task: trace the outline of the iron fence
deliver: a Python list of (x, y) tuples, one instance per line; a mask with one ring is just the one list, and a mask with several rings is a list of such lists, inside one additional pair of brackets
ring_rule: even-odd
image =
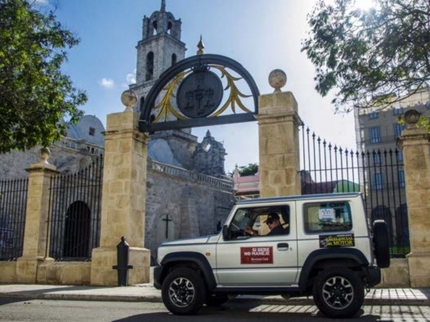
[(101, 158), (95, 158), (92, 164), (86, 168), (76, 173), (70, 174), (64, 174), (51, 178), (50, 189), (50, 201), (48, 233), (49, 242), (46, 253), (51, 257), (58, 261), (85, 261), (91, 259), (91, 252), (93, 248), (99, 247), (100, 241), (100, 229), (101, 207), (102, 191), (103, 159)]
[(409, 242), (409, 234), (405, 188), (405, 178), (402, 154), (396, 148), (385, 150), (375, 149), (371, 151), (358, 152), (341, 148), (322, 139), (303, 125), (302, 129), (301, 160), (301, 168), (302, 194), (357, 192), (362, 192), (369, 223), (377, 219), (385, 219), (389, 230), (391, 257), (403, 257), (410, 251)]
[(4, 180), (0, 181), (0, 260), (15, 260), (23, 254), (24, 235), (28, 187), (28, 178), (22, 179)]

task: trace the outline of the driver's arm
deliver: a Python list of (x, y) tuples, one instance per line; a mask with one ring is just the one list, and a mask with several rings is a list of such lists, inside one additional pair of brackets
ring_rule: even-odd
[(254, 230), (249, 226), (248, 225), (245, 229), (245, 232), (250, 235), (254, 236), (258, 236), (258, 232)]

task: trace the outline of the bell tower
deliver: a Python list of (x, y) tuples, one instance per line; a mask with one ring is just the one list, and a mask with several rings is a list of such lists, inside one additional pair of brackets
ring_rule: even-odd
[(144, 16), (143, 20), (142, 35), (142, 39), (138, 42), (137, 51), (136, 84), (130, 85), (130, 89), (136, 93), (139, 99), (135, 109), (139, 113), (142, 104), (150, 89), (163, 72), (178, 61), (185, 58), (186, 45), (181, 41), (181, 25), (182, 23), (180, 19), (176, 20), (172, 13), (166, 11), (166, 1), (162, 0), (160, 10), (153, 12), (150, 17)]

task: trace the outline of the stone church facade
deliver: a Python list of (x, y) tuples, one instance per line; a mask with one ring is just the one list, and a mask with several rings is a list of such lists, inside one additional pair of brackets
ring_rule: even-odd
[[(149, 249), (154, 260), (158, 245), (165, 240), (211, 234), (217, 231), (226, 217), (234, 202), (233, 181), (225, 175), (224, 164), (225, 150), (222, 144), (214, 139), (208, 131), (202, 142), (198, 142), (198, 138), (191, 133), (191, 129), (184, 129), (151, 133), (151, 139), (148, 144), (148, 164), (146, 210), (145, 247)], [(143, 19), (142, 37), (137, 46), (137, 71), (136, 83), (129, 86), (136, 93), (139, 99), (134, 109), (138, 111), (149, 91), (162, 72), (178, 61), (185, 58), (186, 46), (181, 40), (181, 21), (175, 19), (172, 13), (166, 11), (165, 1), (162, 0), (160, 10)], [(102, 157), (104, 150), (104, 126), (96, 116), (86, 115), (75, 125), (69, 125), (67, 134), (62, 141), (50, 146), (51, 154), (49, 162), (54, 165), (61, 174), (78, 172), (90, 165), (95, 158)], [(28, 177), (26, 169), (32, 164), (39, 161), (38, 148), (23, 152), (14, 151), (0, 156), (0, 180)], [(92, 217), (101, 214), (91, 214)]]

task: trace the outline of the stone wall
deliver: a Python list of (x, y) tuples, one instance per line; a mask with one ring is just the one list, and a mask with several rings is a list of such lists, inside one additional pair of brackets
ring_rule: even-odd
[[(223, 223), (227, 217), (233, 205), (234, 199), (232, 191), (221, 190), (203, 182), (193, 182), (161, 171), (149, 170), (147, 182), (147, 192), (145, 247), (150, 249), (152, 260), (156, 259), (156, 251), (159, 244), (163, 241), (205, 235), (214, 234), (217, 229), (218, 222)], [(166, 219), (173, 221), (168, 221), (166, 238)]]
[(0, 278), (0, 283), (5, 284), (12, 284), (17, 283), (17, 270), (16, 266), (17, 262), (15, 261), (0, 261), (0, 273), (1, 271)]
[(37, 284), (68, 285), (89, 285), (91, 280), (91, 262), (54, 262), (48, 261), (38, 266)]
[(405, 258), (399, 258), (395, 259), (391, 258), (390, 267), (381, 270), (382, 274), (382, 278), (381, 283), (376, 287), (411, 287), (410, 282), (409, 273), (409, 269), (408, 260)]

